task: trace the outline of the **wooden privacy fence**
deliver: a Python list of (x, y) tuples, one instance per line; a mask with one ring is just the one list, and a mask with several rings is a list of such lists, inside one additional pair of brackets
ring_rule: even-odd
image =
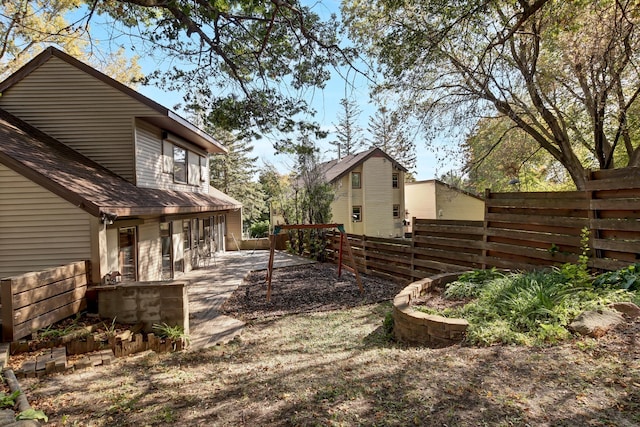
[(86, 293), (90, 261), (80, 261), (71, 264), (38, 272), (29, 273), (19, 276), (7, 278), (0, 281), (0, 296), (2, 316), (2, 331), (3, 341), (13, 341), (27, 336), (33, 332), (46, 327), (71, 316), (86, 308)]
[[(614, 270), (640, 261), (640, 172), (637, 167), (616, 170), (598, 171), (590, 173), (586, 191), (523, 193), (485, 193), (485, 221), (469, 221), (413, 219), (413, 235), (411, 240), (385, 239), (364, 236), (348, 235), (358, 266), (363, 272), (373, 272), (410, 281), (441, 273), (488, 267), (525, 270), (576, 261), (583, 250), (582, 239), (585, 230), (591, 266), (600, 270)], [(338, 247), (335, 235), (331, 247)]]

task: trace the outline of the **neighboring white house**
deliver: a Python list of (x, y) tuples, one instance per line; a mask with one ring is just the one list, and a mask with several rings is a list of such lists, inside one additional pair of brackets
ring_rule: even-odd
[(428, 180), (404, 183), (406, 212), (407, 218), (430, 219), (465, 220), (484, 220), (485, 203), (483, 199), (468, 192), (464, 191), (438, 180)]
[(343, 158), (326, 162), (320, 165), (326, 180), (335, 188), (335, 199), (331, 206), (333, 222), (345, 224), (345, 232), (376, 237), (400, 237), (404, 235), (403, 225), (405, 208), (404, 184), (404, 175), (408, 170), (377, 147), (360, 153), (349, 155)]
[(99, 283), (109, 272), (118, 271), (124, 280), (152, 281), (173, 278), (195, 267), (198, 259), (214, 251), (224, 250), (231, 233), (241, 236), (241, 203), (209, 186), (209, 154), (227, 151), (217, 141), (173, 112), (57, 49), (48, 48), (0, 85), (0, 277), (7, 277), (87, 259), (91, 261), (92, 282)]

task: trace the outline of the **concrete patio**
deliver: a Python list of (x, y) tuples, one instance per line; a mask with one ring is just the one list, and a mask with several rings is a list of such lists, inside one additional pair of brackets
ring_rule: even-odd
[[(189, 282), (188, 289), (190, 320), (190, 349), (201, 349), (220, 343), (228, 342), (241, 332), (245, 322), (224, 315), (220, 313), (221, 306), (239, 286), (248, 273), (267, 269), (269, 257), (269, 250), (256, 250), (254, 251), (237, 251), (220, 253), (205, 262), (205, 266), (190, 272), (181, 277)], [(279, 251), (275, 251), (274, 268), (284, 267), (314, 263), (314, 261)]]

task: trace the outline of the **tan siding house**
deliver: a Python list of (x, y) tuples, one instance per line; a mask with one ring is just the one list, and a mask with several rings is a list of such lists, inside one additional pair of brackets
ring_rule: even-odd
[[(87, 258), (91, 252), (91, 235), (90, 230), (92, 221), (99, 222), (87, 213), (5, 166), (0, 163), (0, 262), (3, 267), (0, 273), (2, 277), (20, 274), (26, 271), (37, 271), (55, 265), (61, 265)], [(31, 208), (38, 205), (38, 209)]]
[(334, 160), (320, 165), (327, 181), (333, 185), (335, 192), (335, 197), (331, 206), (333, 222), (343, 223), (348, 233), (380, 237), (401, 237), (405, 234), (403, 230), (404, 194), (403, 182), (406, 169), (377, 147), (364, 152), (347, 156), (339, 160)]
[(92, 281), (97, 284), (113, 271), (121, 272), (123, 280), (152, 281), (173, 278), (198, 266), (199, 259), (216, 250), (224, 250), (229, 232), (241, 233), (226, 228), (226, 216), (241, 216), (241, 204), (208, 184), (208, 154), (226, 151), (217, 141), (171, 111), (56, 49), (49, 48), (13, 75), (0, 84), (0, 247), (0, 278), (86, 259), (92, 262)]
[(483, 199), (465, 191), (458, 189), (438, 180), (426, 180), (404, 184), (406, 209), (406, 214), (409, 218), (459, 220), (484, 220), (485, 203)]

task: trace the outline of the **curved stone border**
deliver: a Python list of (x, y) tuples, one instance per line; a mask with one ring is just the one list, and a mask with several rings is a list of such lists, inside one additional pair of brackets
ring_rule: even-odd
[(423, 294), (432, 287), (446, 284), (455, 281), (461, 273), (446, 273), (419, 280), (410, 284), (394, 297), (393, 304), (394, 334), (397, 340), (411, 344), (424, 345), (450, 345), (461, 341), (469, 325), (467, 320), (458, 318), (447, 318), (440, 316), (432, 315), (415, 310), (411, 307), (411, 301)]

